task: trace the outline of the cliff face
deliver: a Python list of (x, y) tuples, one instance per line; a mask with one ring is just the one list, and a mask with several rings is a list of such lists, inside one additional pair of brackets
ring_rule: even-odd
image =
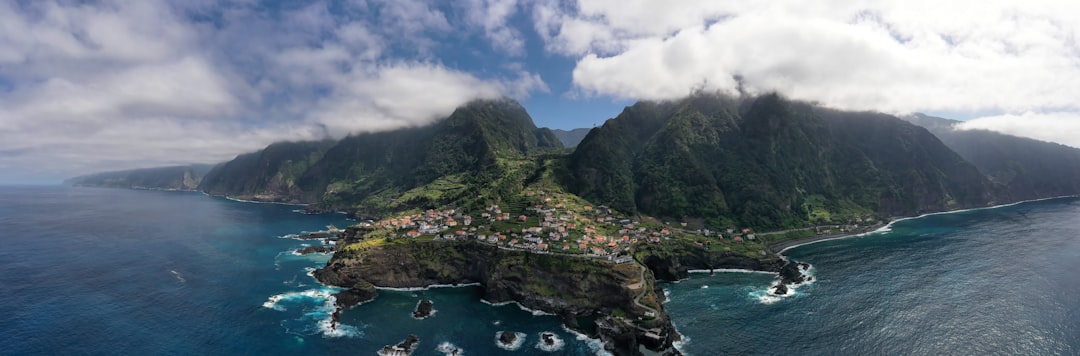
[(211, 170), (211, 165), (191, 165), (150, 168), (98, 173), (76, 177), (66, 180), (65, 184), (77, 186), (115, 188), (144, 189), (191, 190), (195, 190), (205, 174)]
[(273, 144), (260, 151), (241, 155), (230, 161), (218, 165), (208, 173), (199, 186), (200, 190), (212, 195), (223, 195), (246, 200), (300, 203), (310, 203), (310, 201), (305, 201), (297, 183), (300, 175), (323, 156), (333, 143), (332, 141), (315, 141), (311, 142), (282, 142)]
[(982, 206), (993, 201), (988, 181), (973, 167), (924, 129), (885, 114), (835, 111), (773, 95), (748, 98), (735, 98), (713, 95), (699, 95), (675, 101), (638, 103), (589, 133), (569, 158), (565, 186), (585, 199), (623, 211), (673, 219), (704, 218), (712, 226), (747, 226), (766, 229), (800, 226), (827, 221), (827, 216), (848, 217), (870, 213), (891, 216)]
[[(651, 273), (635, 263), (614, 264), (605, 260), (578, 258), (504, 250), (474, 242), (416, 242), (386, 245), (363, 250), (339, 250), (324, 268), (313, 273), (321, 283), (349, 288), (356, 286), (363, 290), (368, 283), (378, 287), (423, 287), (436, 284), (480, 283), (484, 291), (484, 300), (495, 303), (515, 301), (528, 308), (557, 314), (574, 327), (577, 317), (599, 315), (600, 319), (600, 337), (609, 341), (609, 345), (617, 354), (635, 354), (639, 344), (655, 349), (667, 349), (678, 337), (658, 301)], [(645, 335), (649, 328), (659, 337)], [(632, 324), (639, 316), (646, 321)]]
[(943, 143), (973, 164), (994, 183), (1001, 202), (1080, 194), (1080, 149), (1058, 144), (983, 130), (963, 130), (956, 127), (962, 122), (918, 114), (904, 117), (904, 119), (924, 127), (940, 139)]
[(656, 279), (669, 281), (673, 281), (688, 278), (690, 270), (728, 269), (741, 269), (759, 271), (780, 272), (785, 262), (777, 258), (761, 260), (737, 253), (708, 251), (688, 241), (679, 241), (673, 240), (660, 244), (652, 244), (640, 245), (635, 251), (635, 257), (654, 273)]

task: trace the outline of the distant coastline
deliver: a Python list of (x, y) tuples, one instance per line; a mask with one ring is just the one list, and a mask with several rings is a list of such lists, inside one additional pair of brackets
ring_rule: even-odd
[(876, 233), (883, 233), (891, 231), (891, 227), (898, 222), (926, 217), (936, 215), (959, 213), (973, 211), (994, 209), (1018, 205), (1020, 204), (1052, 200), (1071, 198), (1080, 198), (1080, 195), (1065, 195), (1053, 197), (1025, 200), (1009, 203), (983, 207), (953, 210), (939, 212), (927, 213), (916, 216), (896, 218), (890, 221), (883, 226), (874, 230), (857, 233), (845, 234), (829, 234), (784, 241), (769, 245), (769, 249), (775, 254), (781, 258), (787, 260), (782, 254), (789, 249), (821, 242), (865, 236)]

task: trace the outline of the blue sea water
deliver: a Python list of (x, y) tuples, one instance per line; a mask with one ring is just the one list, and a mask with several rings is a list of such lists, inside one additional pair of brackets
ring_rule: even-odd
[(817, 355), (915, 354), (920, 355), (958, 354), (965, 355), (1080, 355), (1080, 198), (1063, 198), (995, 208), (927, 216), (894, 223), (889, 231), (795, 247), (784, 254), (791, 259), (811, 264), (816, 281), (799, 287), (793, 297), (771, 298), (763, 293), (776, 277), (764, 274), (734, 273), (696, 274), (691, 279), (664, 285), (671, 299), (665, 305), (679, 331), (688, 337), (681, 350), (691, 355), (740, 354)]
[[(237, 202), (196, 193), (60, 187), (0, 187), (0, 354), (194, 355), (215, 354), (372, 354), (385, 345), (396, 344), (412, 333), (421, 339), (414, 355), (441, 355), (449, 342), (469, 355), (528, 354), (578, 355), (595, 353), (596, 342), (565, 331), (554, 316), (534, 315), (513, 305), (493, 306), (482, 303), (478, 287), (444, 288), (421, 291), (382, 291), (378, 299), (341, 314), (342, 327), (335, 331), (326, 327), (331, 309), (327, 296), (334, 290), (320, 285), (307, 273), (325, 263), (329, 255), (296, 256), (290, 252), (309, 243), (280, 236), (350, 224), (341, 214), (305, 215), (295, 206)], [(515, 352), (496, 347), (495, 334), (503, 329), (523, 333), (526, 342)], [(411, 318), (412, 309), (421, 298), (433, 299), (436, 315), (422, 321)], [(536, 348), (540, 332), (553, 332), (566, 344), (552, 353)]]

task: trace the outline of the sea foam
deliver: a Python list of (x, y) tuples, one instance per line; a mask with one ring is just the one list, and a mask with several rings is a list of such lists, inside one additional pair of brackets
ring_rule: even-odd
[(600, 356), (612, 356), (612, 354), (604, 349), (603, 341), (595, 338), (591, 338), (587, 335), (574, 330), (569, 328), (565, 325), (562, 325), (563, 330), (575, 336), (576, 340), (584, 342), (595, 355)]
[(555, 314), (533, 309), (528, 308), (515, 301), (510, 301), (494, 303), (480, 298), (480, 301), (486, 304), (493, 306), (504, 306), (510, 304), (515, 304), (518, 308), (522, 310), (530, 313), (535, 316), (550, 316)]
[[(565, 345), (565, 341), (556, 334), (552, 332), (542, 332), (537, 335), (539, 339), (534, 348), (547, 352), (553, 352), (561, 350)], [(544, 342), (543, 335), (545, 334), (550, 334), (553, 342), (550, 346)]]
[(448, 342), (442, 342), (436, 347), (436, 351), (440, 352), (447, 356), (457, 356), (464, 355), (464, 350), (452, 343)]
[[(309, 326), (301, 326), (299, 331), (295, 331), (286, 326), (288, 332), (304, 335), (320, 334), (325, 337), (335, 338), (340, 337), (354, 337), (363, 335), (357, 327), (333, 322), (333, 313), (336, 309), (336, 298), (332, 295), (339, 290), (328, 286), (316, 289), (283, 293), (269, 297), (262, 305), (265, 308), (283, 312), (294, 306), (308, 306), (315, 304), (314, 308), (305, 310), (300, 318), (287, 323), (283, 321), (283, 325), (299, 322)], [(309, 323), (315, 321), (313, 327)]]
[(496, 345), (501, 348), (505, 350), (511, 351), (515, 351), (521, 348), (525, 341), (527, 334), (519, 332), (514, 332), (516, 339), (510, 345), (506, 345), (499, 340), (499, 338), (503, 331), (498, 331), (500, 332), (496, 332), (494, 340)]

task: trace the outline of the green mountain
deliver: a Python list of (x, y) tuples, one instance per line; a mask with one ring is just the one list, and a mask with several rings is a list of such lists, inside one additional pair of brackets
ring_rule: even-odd
[(98, 173), (76, 177), (65, 180), (63, 184), (77, 186), (140, 189), (195, 190), (203, 177), (212, 167), (212, 165), (194, 164), (192, 165), (174, 166), (128, 170)]
[(1012, 201), (1048, 197), (1080, 194), (1080, 149), (1058, 144), (983, 130), (958, 130), (954, 127), (961, 122), (918, 114), (903, 118), (926, 128), (935, 135), (946, 145), (973, 164), (993, 182), (1000, 185), (1000, 194)]
[(474, 101), (456, 110), (448, 117), (430, 126), (382, 132), (353, 135), (342, 140), (304, 174), (301, 183), (309, 200), (330, 209), (347, 209), (374, 214), (414, 207), (432, 207), (444, 204), (456, 203), (479, 194), (479, 187), (488, 188), (506, 173), (508, 162), (524, 158), (528, 153), (562, 146), (550, 130), (537, 128), (524, 108), (511, 99)]
[(831, 110), (773, 95), (740, 99), (714, 95), (697, 95), (675, 102), (639, 102), (588, 135), (569, 158), (565, 184), (573, 193), (619, 210), (675, 219), (703, 218), (712, 225), (772, 228), (799, 226), (811, 222), (830, 222), (870, 213), (892, 216), (985, 205), (993, 200), (990, 182), (975, 168), (924, 129), (888, 115)]
[[(352, 135), (336, 142), (307, 142), (274, 144), (261, 151), (243, 155), (218, 167), (208, 175), (200, 189), (212, 195), (225, 195), (257, 200), (311, 203), (322, 209), (346, 210), (376, 215), (418, 207), (433, 207), (470, 201), (488, 201), (491, 195), (511, 195), (524, 177), (516, 169), (529, 154), (562, 147), (558, 139), (547, 128), (537, 128), (524, 108), (511, 99), (474, 101), (458, 109), (448, 117), (428, 126)], [(477, 198), (486, 193), (489, 198)]]
[(274, 143), (260, 151), (240, 155), (232, 160), (218, 165), (206, 175), (198, 189), (212, 195), (221, 195), (248, 200), (298, 203), (303, 201), (303, 193), (297, 183), (302, 174), (317, 161), (334, 145), (334, 141), (299, 142), (286, 142)]
[(523, 209), (521, 194), (526, 187), (542, 181), (544, 190), (566, 192), (622, 212), (720, 226), (744, 226), (767, 229), (846, 221), (862, 215), (897, 216), (1080, 193), (1080, 149), (984, 131), (956, 131), (953, 121), (923, 116), (906, 118), (927, 128), (879, 113), (837, 111), (772, 95), (738, 98), (719, 95), (696, 95), (679, 100), (637, 103), (597, 128), (591, 129), (572, 153), (565, 152), (556, 131), (536, 127), (526, 110), (512, 100), (481, 100), (468, 103), (432, 125), (383, 132), (355, 134), (338, 141), (277, 143), (218, 165), (208, 172), (175, 167), (98, 174), (71, 179), (72, 184), (142, 188), (197, 189), (212, 194), (252, 200), (307, 203), (321, 209), (344, 210), (364, 216), (383, 216), (410, 209), (461, 206), (475, 211), (495, 202)]
[(570, 130), (565, 130), (557, 129), (551, 130), (558, 139), (560, 140), (564, 147), (568, 147), (572, 148), (577, 146), (585, 137), (591, 129), (587, 128), (577, 128)]

